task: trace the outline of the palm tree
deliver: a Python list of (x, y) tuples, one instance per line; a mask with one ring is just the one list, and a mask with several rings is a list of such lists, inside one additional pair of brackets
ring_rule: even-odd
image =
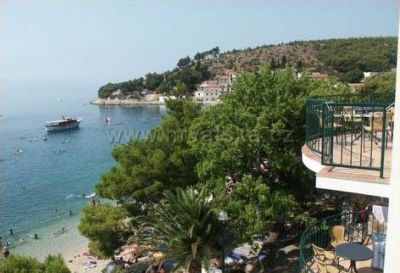
[(189, 273), (200, 273), (202, 266), (208, 269), (209, 260), (213, 253), (219, 231), (216, 213), (212, 205), (202, 191), (198, 194), (194, 189), (190, 188), (185, 190), (178, 189), (175, 194), (168, 192), (164, 193), (165, 203), (163, 203), (152, 221), (154, 229), (154, 235), (165, 248), (165, 253), (168, 258), (177, 262), (177, 266), (182, 268)]

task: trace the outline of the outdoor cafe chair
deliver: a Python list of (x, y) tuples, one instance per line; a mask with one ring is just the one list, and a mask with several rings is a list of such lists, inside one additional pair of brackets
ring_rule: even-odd
[(316, 261), (317, 260), (324, 262), (327, 262), (334, 263), (335, 257), (335, 256), (334, 252), (325, 250), (324, 248), (319, 247), (314, 244), (312, 244), (312, 248), (314, 253), (314, 257)]
[(330, 232), (331, 238), (331, 244), (334, 248), (335, 247), (340, 244), (347, 243), (347, 242), (344, 237), (345, 233), (345, 227), (341, 225), (337, 225), (332, 227)]
[(317, 260), (316, 261), (317, 265), (318, 273), (339, 273), (340, 271), (339, 269), (332, 265), (327, 264), (324, 262)]

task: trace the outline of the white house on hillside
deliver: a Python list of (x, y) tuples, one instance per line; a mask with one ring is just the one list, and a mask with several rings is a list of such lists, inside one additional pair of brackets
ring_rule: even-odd
[(217, 80), (213, 80), (205, 81), (200, 84), (195, 92), (195, 100), (198, 101), (216, 101), (220, 98), (221, 94), (232, 91), (232, 87), (235, 79), (236, 79), (236, 74), (230, 74), (226, 76), (220, 76)]
[(195, 100), (198, 101), (217, 101), (222, 93), (225, 91), (225, 88), (218, 83), (218, 81), (206, 81), (201, 84), (200, 84), (198, 88), (195, 92)]
[(372, 77), (378, 74), (378, 72), (363, 72), (364, 78), (365, 79), (371, 77)]

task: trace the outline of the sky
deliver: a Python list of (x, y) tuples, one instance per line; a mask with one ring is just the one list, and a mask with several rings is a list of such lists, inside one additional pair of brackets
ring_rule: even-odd
[(394, 0), (321, 0), (241, 1), (237, 0), (215, 1), (207, 0), (175, 1), (81, 0), (53, 0), (25, 1), (5, 0), (0, 3), (1, 10), (0, 25), (0, 79), (23, 80), (56, 80), (86, 82), (100, 85), (107, 82), (121, 81), (144, 75), (149, 72), (161, 72), (174, 67), (179, 58), (218, 46), (224, 51), (234, 49), (299, 40), (368, 36), (396, 36), (398, 31), (398, 2)]

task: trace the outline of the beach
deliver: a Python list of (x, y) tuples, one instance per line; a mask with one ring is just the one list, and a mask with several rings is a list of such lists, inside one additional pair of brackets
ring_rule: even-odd
[[(108, 259), (102, 259), (104, 260), (92, 258), (84, 255), (88, 250), (87, 245), (82, 245), (84, 246), (74, 248), (67, 251), (63, 254), (62, 255), (72, 273), (90, 272), (93, 273), (101, 273), (102, 271), (110, 260)], [(95, 261), (96, 263), (96, 267), (92, 268), (85, 269), (85, 268), (84, 264), (88, 262), (86, 261)]]
[[(10, 249), (11, 252), (30, 255), (33, 256), (42, 261), (49, 255), (53, 255), (59, 253), (61, 254), (72, 273), (91, 272), (96, 273), (100, 273), (109, 261), (108, 259), (103, 260), (97, 259), (88, 255), (88, 239), (82, 236), (78, 231), (79, 219), (79, 215), (74, 217), (63, 219), (58, 222), (41, 228), (34, 231), (38, 234), (39, 239), (35, 240), (28, 235), (24, 235), (25, 243)], [(85, 264), (91, 261), (96, 261), (96, 266), (95, 267), (85, 270)], [(63, 228), (65, 228), (65, 232), (55, 235), (53, 234)]]

